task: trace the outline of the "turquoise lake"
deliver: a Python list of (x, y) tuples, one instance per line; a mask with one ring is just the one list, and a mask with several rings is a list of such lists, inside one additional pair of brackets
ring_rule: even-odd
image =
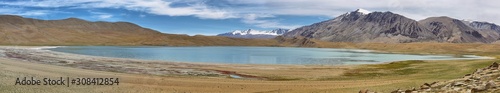
[(358, 64), (373, 64), (385, 62), (408, 60), (448, 60), (471, 59), (484, 59), (484, 57), (469, 55), (464, 56), (459, 58), (446, 55), (421, 55), (399, 54), (382, 53), (372, 52), (368, 50), (319, 48), (302, 48), (280, 47), (163, 47), (143, 46), (139, 47), (117, 46), (68, 46), (66, 47), (62, 47), (47, 49), (54, 51), (86, 55), (109, 57), (154, 60), (181, 62), (217, 63), (238, 64), (285, 64), (308, 65), (335, 65)]

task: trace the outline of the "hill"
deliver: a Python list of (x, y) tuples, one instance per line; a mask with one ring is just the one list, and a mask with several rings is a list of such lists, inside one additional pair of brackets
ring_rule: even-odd
[(70, 18), (59, 20), (42, 20), (10, 15), (0, 15), (0, 44), (5, 45), (156, 45), (179, 46), (202, 46), (209, 45), (211, 46), (216, 45), (223, 46), (221, 45), (242, 46), (271, 46), (276, 44), (275, 40), (253, 39), (242, 39), (222, 37), (212, 36), (192, 36), (171, 34), (167, 34), (139, 26), (135, 24), (127, 22), (104, 22), (100, 21), (96, 22), (92, 22), (76, 18)]

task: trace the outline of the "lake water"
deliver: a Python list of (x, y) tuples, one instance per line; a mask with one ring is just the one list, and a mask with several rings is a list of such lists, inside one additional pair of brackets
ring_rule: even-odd
[(61, 47), (49, 49), (54, 51), (78, 54), (98, 56), (123, 58), (127, 58), (151, 60), (158, 60), (180, 62), (221, 63), (238, 64), (288, 64), (311, 65), (333, 65), (356, 64), (371, 64), (396, 61), (409, 60), (440, 60), (463, 59), (483, 59), (483, 57), (468, 55), (460, 58), (444, 55), (418, 55), (400, 54), (378, 53), (367, 50), (341, 49), (313, 48), (300, 48), (278, 47), (152, 47), (148, 46), (134, 47), (112, 46), (70, 46), (68, 47)]

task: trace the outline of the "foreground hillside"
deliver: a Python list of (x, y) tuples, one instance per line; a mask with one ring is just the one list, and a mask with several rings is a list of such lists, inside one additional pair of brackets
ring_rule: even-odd
[(41, 20), (9, 15), (0, 15), (0, 44), (5, 45), (158, 45), (181, 46), (193, 46), (216, 45), (248, 46), (268, 46), (275, 45), (275, 41), (271, 40), (262, 40), (240, 39), (211, 36), (193, 36), (169, 34), (160, 33), (160, 32), (146, 28), (141, 27), (135, 24), (126, 22), (91, 22), (75, 18), (71, 18), (59, 20)]

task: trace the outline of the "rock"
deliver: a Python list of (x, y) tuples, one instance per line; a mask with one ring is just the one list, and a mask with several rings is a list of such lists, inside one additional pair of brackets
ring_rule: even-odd
[(488, 69), (498, 69), (499, 68), (499, 64), (496, 62), (493, 63), (493, 64), (488, 67)]
[(484, 70), (479, 69), (475, 69), (477, 70), (473, 73), (476, 74), (478, 74), (482, 72)]
[(411, 93), (413, 91), (411, 90), (406, 90), (405, 93)]
[(489, 71), (485, 74), (492, 74), (493, 72), (494, 71)]
[(423, 90), (428, 89), (431, 87), (425, 84), (428, 84), (426, 83), (423, 85), (421, 85), (420, 88), (421, 89)]
[(430, 87), (431, 85), (432, 84), (424, 83), (424, 85)]
[(473, 93), (475, 92), (479, 92), (487, 90), (487, 88), (483, 85), (477, 85), (479, 86), (475, 86), (472, 90)]
[(400, 93), (399, 90), (400, 89), (396, 90), (395, 90), (390, 93)]
[(404, 93), (404, 91), (400, 89), (398, 89), (391, 92), (392, 93)]
[(454, 81), (453, 86), (460, 86), (467, 85), (465, 83), (461, 82), (455, 82)]
[(357, 93), (367, 93), (368, 90), (366, 89), (362, 90), (361, 90)]
[(476, 80), (481, 80), (481, 77), (479, 76), (472, 76), (471, 79)]
[(494, 81), (493, 80), (489, 80), (491, 81), (488, 81), (485, 87), (486, 89), (490, 89), (495, 88), (497, 87)]
[(363, 89), (365, 90), (360, 90), (359, 93), (377, 93), (372, 91), (371, 91), (367, 89)]
[(466, 88), (471, 89), (475, 87), (472, 85), (467, 85)]
[(471, 76), (473, 74), (467, 74), (464, 76)]
[(489, 80), (490, 78), (490, 76), (484, 76), (479, 78), (482, 80)]
[(462, 89), (458, 87), (453, 87), (452, 90), (457, 91), (461, 91)]
[(469, 78), (469, 79), (464, 80), (464, 82), (469, 83), (474, 82), (474, 80)]
[(464, 92), (469, 93), (473, 93), (472, 90), (473, 89), (466, 89), (466, 91)]

